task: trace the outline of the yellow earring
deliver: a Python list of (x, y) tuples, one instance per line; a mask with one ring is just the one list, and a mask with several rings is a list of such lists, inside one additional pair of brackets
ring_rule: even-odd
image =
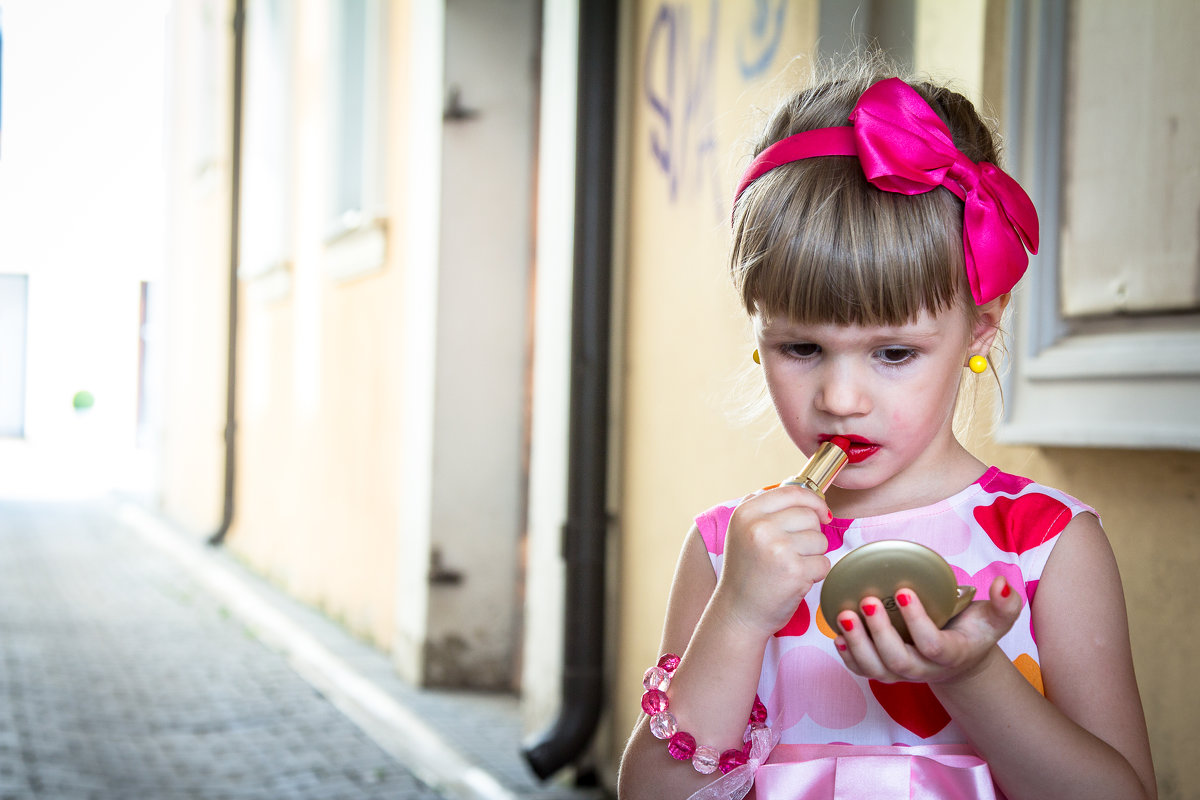
[(752, 351), (752, 360), (757, 364), (761, 364), (760, 354), (757, 348)]
[(968, 367), (973, 373), (980, 374), (984, 372), (988, 369), (988, 361), (986, 357), (982, 355), (972, 355), (968, 361)]

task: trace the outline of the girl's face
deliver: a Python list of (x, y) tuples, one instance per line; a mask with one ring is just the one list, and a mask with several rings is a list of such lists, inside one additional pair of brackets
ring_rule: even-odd
[(985, 321), (973, 329), (964, 311), (957, 307), (935, 315), (925, 311), (912, 322), (899, 326), (871, 327), (756, 319), (756, 334), (769, 392), (779, 418), (792, 441), (805, 453), (811, 455), (821, 443), (836, 435), (851, 439), (850, 463), (835, 480), (836, 487), (853, 490), (892, 489), (878, 496), (881, 501), (895, 503), (945, 489), (933, 485), (965, 452), (952, 433), (952, 421), (959, 382), (966, 359), (971, 352), (987, 352), (995, 329)]

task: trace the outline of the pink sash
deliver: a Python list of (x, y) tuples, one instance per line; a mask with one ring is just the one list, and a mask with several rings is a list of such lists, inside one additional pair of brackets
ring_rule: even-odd
[(966, 745), (876, 746), (782, 744), (775, 748), (767, 762), (758, 768), (755, 778), (757, 800), (1002, 800), (994, 786), (987, 764)]

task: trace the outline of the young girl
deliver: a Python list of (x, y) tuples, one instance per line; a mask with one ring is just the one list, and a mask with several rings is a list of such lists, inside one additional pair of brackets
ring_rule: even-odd
[[(1010, 292), (1037, 246), (1037, 217), (1025, 192), (996, 166), (996, 143), (967, 99), (946, 89), (875, 74), (829, 80), (792, 97), (773, 115), (735, 198), (732, 272), (758, 339), (755, 354), (782, 427), (806, 455), (835, 436), (849, 441), (849, 460), (824, 498), (801, 486), (781, 484), (701, 513), (684, 543), (669, 600), (660, 664), (647, 672), (644, 711), (623, 757), (618, 789), (622, 799), (741, 798), (753, 786), (758, 798), (1056, 798), (1154, 798), (1156, 791), (1146, 728), (1134, 676), (1120, 579), (1111, 549), (1092, 509), (1061, 492), (987, 466), (964, 449), (951, 430), (960, 381), (984, 372)], [(861, 544), (899, 538), (930, 546), (950, 562), (960, 583), (978, 587), (976, 602), (939, 630), (910, 589), (895, 597), (914, 644), (904, 642), (876, 596), (837, 616), (837, 631), (828, 628), (818, 609), (822, 581), (834, 563)]]

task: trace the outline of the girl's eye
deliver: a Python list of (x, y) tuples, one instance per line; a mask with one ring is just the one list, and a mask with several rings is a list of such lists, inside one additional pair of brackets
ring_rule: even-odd
[(891, 366), (902, 364), (916, 356), (916, 352), (913, 348), (895, 347), (890, 347), (877, 351), (877, 356), (882, 363)]
[(820, 353), (820, 347), (813, 343), (796, 343), (787, 345), (783, 349), (786, 354), (798, 358), (811, 358)]

